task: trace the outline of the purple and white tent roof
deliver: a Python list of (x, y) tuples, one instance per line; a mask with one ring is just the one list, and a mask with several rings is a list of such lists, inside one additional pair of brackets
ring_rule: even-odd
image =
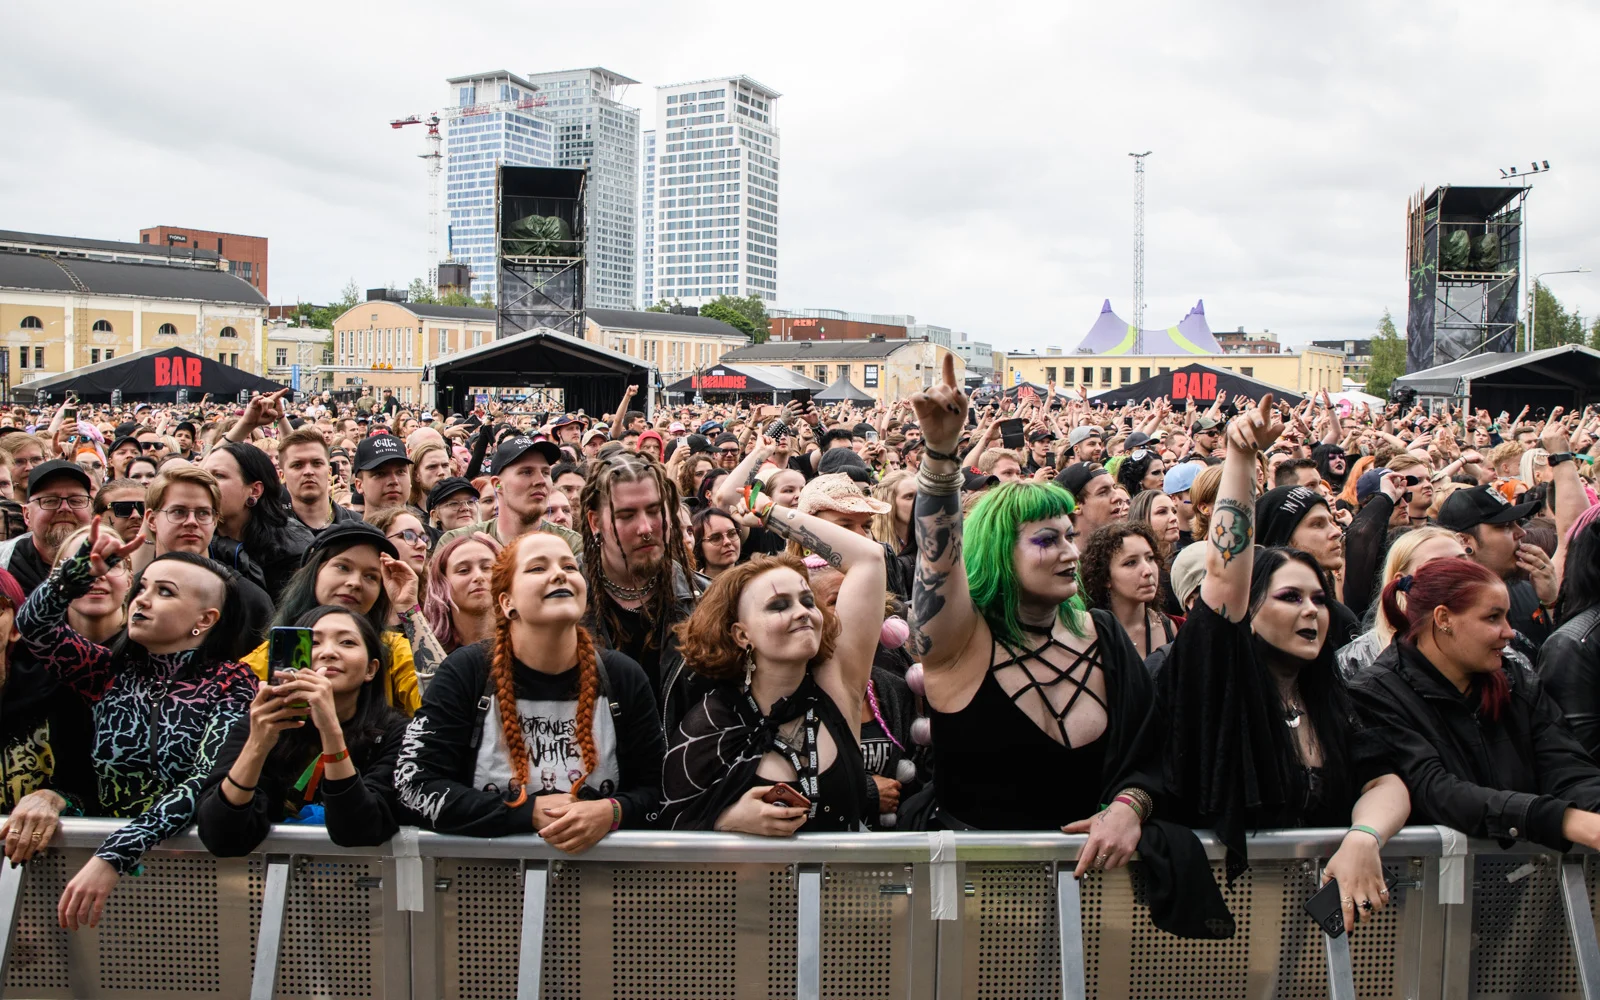
[[(1137, 337), (1135, 328), (1116, 315), (1107, 299), (1096, 322), (1075, 350), (1075, 354), (1110, 355), (1142, 354), (1147, 355), (1206, 355), (1223, 353), (1207, 323), (1202, 299), (1177, 325), (1163, 329), (1144, 329), (1142, 338)], [(1142, 346), (1136, 351), (1136, 343), (1142, 339)]]

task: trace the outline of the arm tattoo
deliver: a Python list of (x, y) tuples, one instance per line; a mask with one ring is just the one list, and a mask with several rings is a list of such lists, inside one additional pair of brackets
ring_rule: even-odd
[[(912, 616), (915, 623), (922, 624), (931, 621), (944, 607), (946, 603), (944, 588), (950, 576), (950, 572), (940, 572), (924, 564), (919, 566), (917, 575), (913, 585)], [(912, 642), (913, 651), (919, 656), (925, 655), (931, 644), (930, 638), (919, 628), (913, 631)]]
[(1211, 529), (1211, 542), (1221, 555), (1225, 566), (1231, 564), (1232, 560), (1249, 551), (1253, 534), (1253, 509), (1248, 505), (1234, 499), (1222, 499), (1217, 501)]
[(920, 557), (919, 561), (936, 564), (950, 557), (959, 559), (961, 547), (961, 512), (959, 495), (931, 496), (919, 492), (916, 498), (913, 517)]
[(843, 570), (843, 557), (811, 530), (801, 525), (789, 523), (787, 518), (767, 520), (769, 528), (781, 536), (794, 541), (803, 548), (821, 557), (834, 569)]

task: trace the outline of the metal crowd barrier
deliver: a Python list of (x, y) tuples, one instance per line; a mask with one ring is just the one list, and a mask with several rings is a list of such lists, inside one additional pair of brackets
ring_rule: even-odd
[[(0, 863), (0, 975), (7, 998), (363, 997), (400, 998), (797, 998), (1183, 998), (1600, 998), (1600, 950), (1594, 924), (1596, 858), (1471, 842), (1444, 828), (1410, 827), (1384, 848), (1385, 867), (1396, 880), (1391, 907), (1346, 938), (1330, 942), (1302, 910), (1343, 830), (1280, 831), (1251, 838), (1252, 867), (1224, 893), (1239, 927), (1230, 941), (1194, 941), (1172, 938), (1149, 923), (1141, 865), (1076, 881), (1070, 875), (1084, 838), (1042, 834), (941, 834), (803, 835), (788, 841), (719, 834), (620, 833), (575, 860), (530, 837), (478, 840), (407, 830), (379, 849), (337, 849), (320, 829), (279, 827), (255, 856), (222, 860), (206, 854), (192, 832), (167, 842), (116, 888), (99, 928), (69, 933), (57, 927), (56, 904), (63, 887), (118, 820), (67, 820), (53, 848), (20, 869)], [(1221, 847), (1202, 834), (1220, 881)]]

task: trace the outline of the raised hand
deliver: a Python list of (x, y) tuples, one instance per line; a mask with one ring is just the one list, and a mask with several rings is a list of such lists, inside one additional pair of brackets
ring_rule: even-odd
[(380, 553), (380, 570), (384, 588), (390, 600), (391, 607), (401, 612), (411, 609), (418, 602), (418, 579), (415, 571), (408, 563)]
[(141, 532), (132, 542), (124, 543), (114, 532), (102, 536), (100, 532), (101, 517), (97, 516), (92, 520), (89, 534), (86, 543), (89, 547), (90, 573), (94, 579), (105, 576), (143, 544), (145, 538)]
[(1250, 406), (1231, 421), (1227, 430), (1227, 440), (1229, 445), (1245, 452), (1252, 453), (1260, 452), (1271, 445), (1282, 433), (1284, 424), (1276, 409), (1272, 405), (1272, 393), (1266, 393), (1258, 404)]
[(935, 385), (913, 395), (911, 399), (927, 450), (953, 455), (959, 443), (970, 405), (970, 399), (957, 383), (954, 370), (954, 354), (946, 354), (943, 359), (942, 378)]

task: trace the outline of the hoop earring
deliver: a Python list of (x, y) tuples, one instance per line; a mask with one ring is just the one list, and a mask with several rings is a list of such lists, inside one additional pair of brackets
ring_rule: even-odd
[(197, 627), (192, 630), (192, 636), (197, 637), (200, 635), (202, 630)]
[(753, 646), (745, 647), (744, 670), (744, 687), (748, 689), (752, 684), (755, 665)]

